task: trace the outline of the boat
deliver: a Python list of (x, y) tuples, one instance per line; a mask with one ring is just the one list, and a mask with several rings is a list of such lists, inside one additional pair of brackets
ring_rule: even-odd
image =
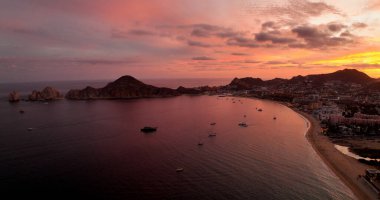
[(177, 167), (176, 172), (183, 172), (184, 170), (184, 168), (178, 168)]
[(203, 146), (203, 142), (200, 142), (196, 145), (200, 146)]
[(35, 129), (33, 128), (27, 128), (28, 131), (33, 131)]
[(245, 118), (246, 118), (246, 115), (242, 116)]
[(157, 131), (157, 127), (149, 127), (147, 126), (145, 127), (141, 129), (140, 128), (141, 132), (148, 133), (154, 132)]
[(25, 111), (23, 110), (19, 110), (20, 115), (21, 114), (25, 113)]
[(217, 124), (215, 122), (211, 122), (213, 123), (211, 123), (209, 124), (213, 126)]
[(216, 133), (211, 133), (210, 132), (209, 137), (215, 137), (216, 135)]
[(264, 111), (260, 108), (260, 109), (257, 110), (260, 112)]
[(248, 125), (244, 122), (242, 122), (238, 124), (239, 126), (243, 127), (247, 127)]
[(278, 118), (274, 117), (273, 116), (273, 120), (276, 120)]

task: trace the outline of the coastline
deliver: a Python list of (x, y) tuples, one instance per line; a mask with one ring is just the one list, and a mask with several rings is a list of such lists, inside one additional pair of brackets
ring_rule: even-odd
[(326, 165), (334, 172), (345, 185), (349, 187), (354, 194), (358, 199), (377, 199), (376, 194), (370, 190), (370, 189), (362, 178), (358, 179), (358, 174), (363, 175), (365, 170), (372, 167), (361, 163), (360, 163), (355, 159), (345, 155), (338, 151), (328, 137), (321, 134), (321, 129), (319, 123), (315, 118), (308, 114), (294, 109), (290, 108), (302, 116), (309, 123), (309, 127), (306, 136), (307, 139), (313, 148)]

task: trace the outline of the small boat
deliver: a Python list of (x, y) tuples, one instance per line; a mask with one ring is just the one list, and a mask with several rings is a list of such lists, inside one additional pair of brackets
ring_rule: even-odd
[(141, 129), (140, 130), (140, 131), (145, 133), (149, 133), (157, 131), (157, 127), (145, 127)]
[(207, 136), (211, 137), (215, 137), (216, 135), (216, 133), (211, 133)]
[(211, 122), (213, 123), (211, 123), (209, 124), (213, 126), (217, 124), (215, 122)]
[(196, 145), (200, 146), (203, 146), (203, 142), (200, 142)]
[(260, 112), (264, 111), (260, 108), (260, 109), (257, 110)]
[(35, 129), (33, 128), (27, 128), (28, 131), (33, 131)]
[(184, 170), (184, 168), (178, 168), (177, 167), (176, 172), (183, 172)]
[(19, 110), (20, 115), (21, 114), (25, 113), (25, 111), (23, 110)]
[(244, 122), (242, 122), (238, 124), (239, 126), (243, 127), (247, 127), (248, 125)]
[(273, 116), (273, 120), (276, 120), (278, 118), (274, 117)]
[(246, 115), (242, 116), (245, 118), (246, 118)]

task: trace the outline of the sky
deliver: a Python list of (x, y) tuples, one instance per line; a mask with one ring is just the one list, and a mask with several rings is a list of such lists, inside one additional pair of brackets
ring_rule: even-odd
[(327, 0), (323, 1), (309, 0), (66, 0), (62, 1), (40, 0), (0, 0), (0, 82), (18, 82), (68, 80), (114, 79), (124, 75), (131, 75), (140, 79), (163, 78), (231, 78), (235, 77), (288, 78), (297, 75), (326, 73), (346, 68), (354, 68), (362, 71), (373, 77), (380, 77), (380, 0)]

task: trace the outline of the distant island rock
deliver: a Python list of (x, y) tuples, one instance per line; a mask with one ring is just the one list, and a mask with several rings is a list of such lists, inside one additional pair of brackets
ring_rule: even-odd
[(81, 90), (74, 89), (68, 92), (65, 97), (72, 100), (80, 100), (103, 99), (126, 99), (141, 98), (164, 97), (168, 97), (177, 96), (181, 94), (173, 89), (162, 87), (157, 87), (150, 85), (144, 83), (131, 76), (127, 75), (121, 77), (115, 81), (108, 84), (104, 88), (99, 88), (87, 87)]
[(41, 91), (33, 90), (31, 94), (28, 96), (28, 100), (31, 101), (46, 101), (55, 100), (63, 98), (63, 97), (57, 89), (50, 87), (46, 87)]
[(20, 94), (18, 92), (14, 91), (13, 90), (10, 94), (9, 92), (8, 101), (13, 103), (15, 102), (19, 102), (20, 100)]

